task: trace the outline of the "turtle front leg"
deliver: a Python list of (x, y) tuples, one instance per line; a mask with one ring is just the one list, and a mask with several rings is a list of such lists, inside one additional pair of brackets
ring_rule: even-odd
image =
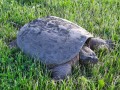
[(104, 40), (100, 38), (91, 38), (89, 44), (91, 49), (94, 50), (104, 49), (108, 50), (113, 49), (115, 45), (112, 41), (113, 40)]
[(77, 64), (79, 64), (79, 54), (76, 55), (76, 56), (69, 61), (63, 64), (59, 65), (56, 66), (51, 69), (52, 68), (48, 68), (52, 71), (52, 75), (51, 75), (53, 80), (60, 80), (64, 79), (69, 75), (71, 74), (72, 65), (73, 66)]
[(64, 78), (71, 74), (71, 64), (69, 63), (65, 63), (67, 64), (64, 64), (57, 66), (52, 69), (52, 79), (55, 80), (66, 79)]

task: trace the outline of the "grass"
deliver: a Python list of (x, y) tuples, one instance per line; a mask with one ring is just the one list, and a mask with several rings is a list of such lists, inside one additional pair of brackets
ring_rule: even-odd
[[(0, 90), (120, 90), (120, 35), (120, 4), (119, 0), (0, 0)], [(73, 71), (71, 76), (70, 76), (66, 79), (60, 82), (55, 83), (55, 82), (51, 80), (50, 76), (50, 72), (46, 70), (45, 66), (43, 65), (38, 61), (32, 59), (28, 57), (18, 49), (17, 48), (11, 49), (8, 47), (8, 43), (16, 38), (17, 33), (18, 29), (26, 23), (39, 17), (43, 17), (48, 15), (52, 15), (61, 17), (69, 20), (76, 23), (92, 33), (96, 36), (102, 37), (104, 39), (111, 39), (116, 42), (116, 46), (114, 50), (106, 54), (101, 53), (97, 53), (99, 58), (99, 63), (93, 66), (87, 67), (89, 68), (84, 67), (80, 68), (82, 66), (77, 66), (73, 67)]]

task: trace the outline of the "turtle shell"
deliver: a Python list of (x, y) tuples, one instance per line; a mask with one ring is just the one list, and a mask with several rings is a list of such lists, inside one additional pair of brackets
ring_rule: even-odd
[(76, 24), (73, 23), (69, 21), (68, 20), (53, 16), (47, 16), (49, 17), (39, 18), (37, 19), (30, 22), (31, 23), (26, 24), (22, 27), (18, 33), (17, 38), (17, 44), (20, 49), (25, 53), (29, 55), (34, 58), (36, 58), (42, 62), (43, 63), (49, 65), (56, 65), (65, 63), (69, 61), (77, 55), (80, 51), (80, 50), (88, 38), (92, 37), (94, 36), (87, 31), (81, 27)]

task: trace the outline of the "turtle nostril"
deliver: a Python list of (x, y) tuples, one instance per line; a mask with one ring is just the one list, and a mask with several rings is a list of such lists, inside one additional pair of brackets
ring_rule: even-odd
[(94, 59), (93, 57), (93, 62), (95, 65), (98, 61), (98, 58), (96, 57)]
[(93, 57), (88, 57), (88, 61), (92, 63), (92, 64), (96, 64), (98, 62), (98, 58), (96, 57), (95, 57), (91, 56)]

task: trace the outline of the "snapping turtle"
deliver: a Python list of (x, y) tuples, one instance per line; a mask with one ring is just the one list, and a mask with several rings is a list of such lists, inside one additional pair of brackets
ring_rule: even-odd
[[(81, 27), (67, 20), (54, 16), (49, 16), (47, 17), (41, 18), (34, 20), (29, 23), (24, 25), (20, 30), (18, 33), (17, 38), (17, 46), (26, 54), (34, 58), (36, 58), (46, 65), (52, 70), (52, 78), (56, 80), (60, 79), (64, 79), (65, 77), (71, 73), (71, 66), (78, 62), (79, 61), (83, 64), (91, 63), (95, 63), (94, 64), (98, 62), (98, 59), (96, 55), (93, 50), (97, 49), (104, 48), (108, 49), (112, 47), (112, 43), (113, 44), (111, 40), (104, 40), (100, 38), (94, 38), (93, 35)], [(10, 45), (12, 46), (13, 45), (13, 41)], [(105, 47), (100, 47), (103, 46)]]

